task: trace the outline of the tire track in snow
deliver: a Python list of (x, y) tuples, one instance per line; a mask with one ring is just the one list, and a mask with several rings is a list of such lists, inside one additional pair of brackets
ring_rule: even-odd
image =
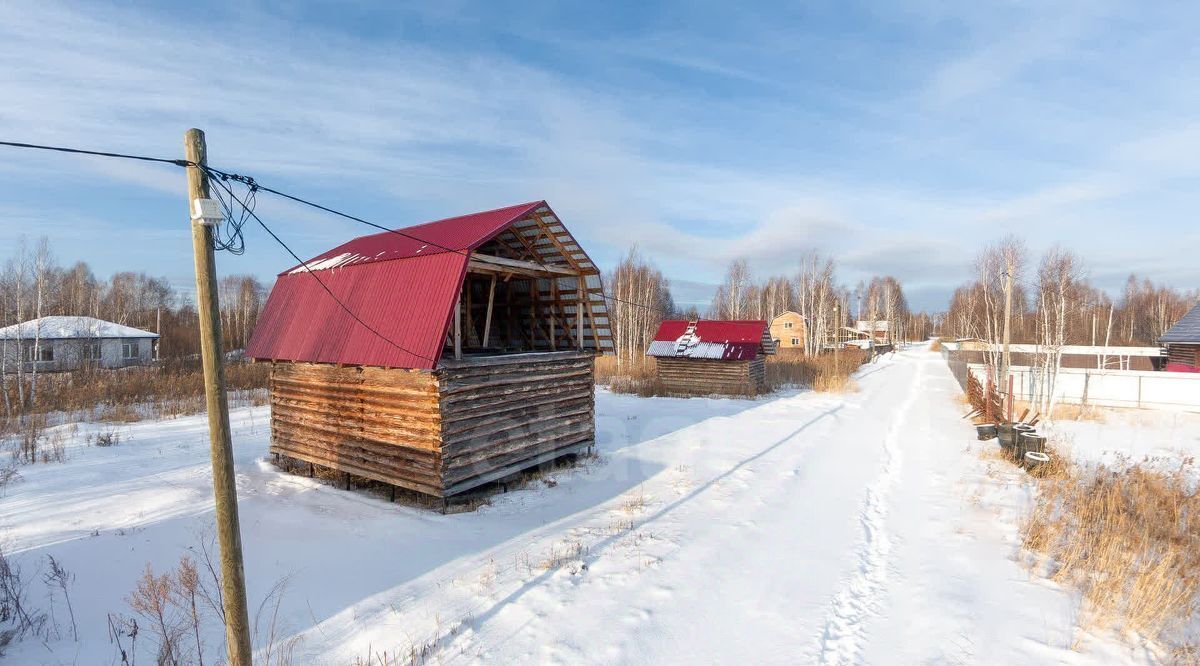
[(856, 549), (858, 564), (850, 578), (835, 596), (820, 639), (819, 664), (859, 664), (865, 636), (865, 626), (868, 620), (878, 613), (882, 597), (886, 590), (892, 542), (887, 531), (890, 492), (899, 478), (902, 461), (899, 443), (902, 427), (915, 403), (923, 374), (923, 364), (919, 362), (905, 399), (889, 425), (884, 441), (883, 469), (867, 489), (866, 496), (859, 518), (864, 534), (863, 543)]

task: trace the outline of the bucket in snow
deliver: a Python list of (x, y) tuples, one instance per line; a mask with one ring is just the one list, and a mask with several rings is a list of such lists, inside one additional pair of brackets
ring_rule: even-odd
[(980, 424), (976, 426), (977, 430), (977, 437), (979, 441), (984, 441), (996, 438), (998, 433), (996, 424)]

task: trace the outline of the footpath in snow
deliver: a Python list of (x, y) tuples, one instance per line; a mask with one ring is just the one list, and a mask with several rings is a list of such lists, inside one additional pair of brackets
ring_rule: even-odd
[[(597, 392), (598, 459), (503, 496), (475, 512), (442, 516), (281, 473), (264, 462), (270, 430), (266, 408), (236, 409), (233, 419), (249, 596), (257, 604), (280, 578), (289, 578), (279, 617), (285, 634), (296, 638), (296, 664), (346, 664), (373, 651), (407, 654), (411, 646), (436, 645), (438, 663), (779, 663), (1105, 663), (1139, 659), (1139, 654), (1098, 639), (1078, 640), (1071, 595), (1033, 578), (1017, 563), (1016, 510), (1028, 488), (990, 472), (955, 399), (958, 387), (938, 355), (916, 348), (887, 357), (858, 372), (859, 391), (842, 395), (789, 392), (760, 400), (654, 399)], [(124, 600), (148, 562), (162, 572), (196, 549), (213, 516), (204, 419), (189, 417), (120, 427), (121, 444), (105, 449), (81, 444), (90, 431), (111, 426), (81, 425), (66, 463), (26, 467), (0, 498), (0, 540), (31, 570), (50, 553), (76, 574), (73, 596), (81, 641), (10, 646), (11, 663), (110, 663), (115, 652), (107, 637), (107, 612), (128, 612)], [(212, 650), (221, 643), (220, 630), (211, 626), (203, 638)]]

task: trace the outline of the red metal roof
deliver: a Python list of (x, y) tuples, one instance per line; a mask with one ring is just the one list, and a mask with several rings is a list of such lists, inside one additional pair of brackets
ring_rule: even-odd
[(483, 244), (534, 209), (548, 206), (541, 201), (407, 227), (403, 231), (428, 243), (387, 232), (357, 238), (306, 262), (337, 299), (326, 292), (316, 278), (301, 266), (280, 273), (245, 351), (248, 358), (422, 369), (436, 368), (466, 271), (467, 256), (435, 246), (467, 251)]
[(664, 320), (660, 326), (647, 352), (648, 356), (734, 360), (753, 360), (761, 353), (770, 353), (764, 345), (769, 344), (768, 322), (759, 320), (701, 320), (697, 322), (691, 336), (686, 335), (691, 322), (684, 320)]
[[(430, 255), (449, 251), (461, 251), (475, 249), (533, 210), (548, 206), (543, 200), (420, 224), (400, 229), (403, 234), (386, 231), (356, 238), (319, 255), (305, 263), (313, 270), (326, 270), (370, 263)], [(296, 265), (280, 274), (306, 272), (302, 265)]]
[[(760, 320), (699, 320), (696, 325), (695, 335), (706, 342), (725, 343), (758, 343), (762, 341), (764, 331), (767, 327), (767, 322)], [(689, 324), (688, 320), (663, 320), (653, 340), (660, 341), (675, 341), (685, 332)]]

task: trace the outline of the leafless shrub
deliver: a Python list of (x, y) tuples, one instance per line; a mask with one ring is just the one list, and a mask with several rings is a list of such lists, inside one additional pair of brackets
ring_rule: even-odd
[(43, 414), (33, 414), (19, 421), (18, 440), (17, 459), (21, 462), (27, 464), (37, 463), (39, 457), (39, 453), (44, 436), (48, 418)]
[(127, 599), (128, 604), (134, 612), (144, 620), (157, 639), (157, 649), (156, 658), (158, 663), (175, 665), (180, 663), (181, 650), (179, 645), (182, 636), (186, 631), (186, 626), (172, 600), (175, 595), (175, 583), (170, 573), (155, 576), (152, 566), (148, 563), (134, 590)]
[(274, 584), (257, 609), (254, 622), (255, 643), (259, 645), (260, 663), (266, 666), (288, 666), (292, 663), (294, 651), (300, 640), (299, 636), (284, 638), (281, 631), (279, 611), (291, 578), (287, 576), (280, 579)]
[[(126, 617), (120, 614), (108, 613), (107, 618), (110, 644), (115, 644), (118, 651), (121, 665), (130, 666), (136, 663), (136, 641), (139, 634), (139, 628), (136, 619)], [(128, 642), (128, 651), (125, 647)]]
[(47, 555), (48, 569), (43, 576), (44, 581), (51, 593), (51, 603), (56, 590), (61, 593), (68, 610), (71, 627), (72, 639), (77, 642), (78, 638), (77, 626), (70, 597), (69, 587), (74, 580), (74, 574), (68, 571), (59, 561), (51, 555)]
[(32, 606), (28, 599), (28, 582), (24, 579), (21, 566), (0, 549), (0, 625), (12, 623), (11, 633), (6, 637), (9, 641), (29, 635), (39, 636), (47, 625), (47, 617), (44, 612)]
[(0, 461), (0, 492), (10, 483), (19, 479), (20, 475), (17, 469), (17, 462), (14, 458), (10, 458), (6, 461)]
[(203, 569), (197, 583), (197, 595), (221, 622), (224, 627), (225, 617), (223, 603), (221, 579), (219, 568), (214, 559), (214, 554), (217, 550), (215, 533), (211, 530), (199, 538)]
[(171, 602), (184, 614), (193, 633), (198, 665), (203, 666), (203, 644), (201, 636), (202, 619), (198, 603), (201, 586), (200, 574), (193, 560), (185, 554), (181, 558), (176, 572)]
[(105, 430), (107, 431), (95, 433), (91, 443), (98, 447), (111, 447), (120, 444), (120, 434), (115, 430)]

